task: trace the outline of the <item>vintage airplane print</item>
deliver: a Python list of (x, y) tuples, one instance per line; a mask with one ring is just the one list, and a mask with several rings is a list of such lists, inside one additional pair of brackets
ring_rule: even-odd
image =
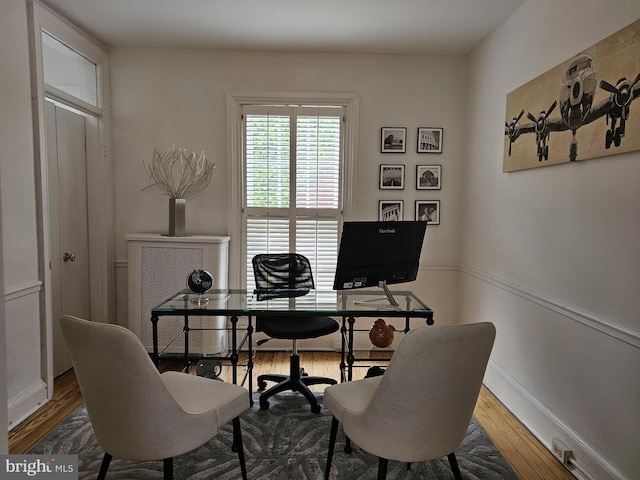
[(507, 172), (596, 158), (640, 149), (640, 102), (633, 103), (640, 97), (640, 19), (630, 25), (517, 89), (507, 94), (503, 171)]

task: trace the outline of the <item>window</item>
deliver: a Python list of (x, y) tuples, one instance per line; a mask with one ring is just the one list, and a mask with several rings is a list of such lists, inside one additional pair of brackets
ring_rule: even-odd
[(342, 221), (343, 155), (344, 107), (263, 106), (251, 105), (242, 108), (243, 140), (243, 191), (242, 224), (246, 265), (246, 289), (254, 289), (251, 259), (258, 253), (297, 252), (308, 257), (312, 265), (317, 290), (331, 290), (335, 271), (339, 230)]
[(98, 83), (97, 78), (98, 72), (97, 65), (76, 51), (47, 33), (42, 31), (42, 46), (45, 83), (50, 87), (56, 88), (93, 106), (98, 107)]

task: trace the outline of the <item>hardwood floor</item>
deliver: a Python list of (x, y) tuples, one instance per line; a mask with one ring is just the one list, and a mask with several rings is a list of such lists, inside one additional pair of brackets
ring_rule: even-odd
[[(572, 474), (501, 404), (489, 390), (483, 387), (474, 413), (475, 417), (497, 448), (516, 472), (521, 480), (576, 480)], [(26, 420), (9, 432), (9, 453), (14, 454), (26, 453), (45, 435), (83, 402), (74, 372), (70, 371), (55, 379), (54, 398)], [(309, 375), (319, 375), (339, 378), (339, 354), (332, 352), (301, 352), (301, 363)], [(263, 373), (288, 372), (289, 368), (288, 352), (275, 352), (263, 351), (257, 353), (254, 362), (254, 391), (256, 377)], [(163, 360), (159, 367), (161, 371), (180, 369), (180, 362), (173, 360)], [(354, 368), (353, 379), (363, 378), (366, 373), (366, 368)], [(221, 376), (226, 382), (231, 380), (230, 367), (225, 367)], [(322, 391), (326, 386), (315, 386), (313, 390)]]
[(40, 409), (14, 428), (9, 433), (9, 454), (21, 454), (26, 453), (43, 437), (83, 402), (82, 398), (74, 372), (70, 370), (54, 380), (54, 394), (52, 399)]

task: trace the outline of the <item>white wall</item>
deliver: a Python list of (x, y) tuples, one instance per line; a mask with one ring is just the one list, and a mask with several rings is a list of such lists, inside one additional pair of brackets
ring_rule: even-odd
[[(489, 320), (496, 323), (498, 334), (487, 378), (488, 387), (548, 446), (555, 435), (574, 450), (576, 461), (591, 472), (593, 478), (640, 479), (640, 459), (637, 454), (640, 443), (640, 334), (638, 286), (640, 282), (640, 152), (508, 174), (502, 173), (502, 165), (506, 94), (639, 18), (640, 2), (620, 2), (529, 0), (470, 56), (469, 71), (468, 149), (464, 230), (461, 260), (463, 275), (461, 282), (462, 315), (465, 321)], [(634, 78), (639, 72), (626, 72), (627, 78)], [(639, 100), (631, 108), (640, 109)]]
[(47, 401), (43, 370), (44, 364), (41, 356), (39, 298), (41, 287), (38, 269), (38, 256), (36, 228), (36, 206), (32, 117), (31, 112), (27, 20), (27, 10), (24, 0), (3, 0), (0, 18), (0, 63), (2, 67), (2, 81), (0, 91), (0, 187), (1, 205), (4, 283), (4, 295), (6, 318), (6, 330), (0, 331), (7, 350), (7, 382), (0, 381), (7, 387), (10, 427)]
[[(357, 161), (356, 214), (359, 219), (377, 219), (379, 199), (404, 199), (406, 220), (414, 220), (414, 201), (421, 199), (441, 199), (441, 225), (427, 229), (423, 260), (424, 267), (414, 288), (424, 294), (440, 323), (455, 323), (455, 290), (460, 220), (459, 211), (464, 139), (460, 126), (465, 111), (466, 59), (461, 57), (301, 54), (114, 48), (110, 52), (116, 192), (116, 218), (119, 306), (120, 317), (126, 313), (126, 250), (124, 234), (136, 232), (167, 232), (168, 202), (166, 198), (150, 191), (140, 192), (149, 182), (141, 162), (150, 160), (154, 144), (167, 148), (175, 145), (197, 151), (204, 150), (217, 165), (214, 181), (206, 191), (187, 201), (187, 229), (189, 233), (227, 234), (228, 179), (225, 96), (227, 92), (357, 92), (360, 97), (359, 157)], [(441, 191), (419, 192), (415, 190), (415, 166), (418, 162), (443, 164), (443, 187)], [(384, 126), (406, 126), (408, 130), (407, 154), (380, 154), (380, 128)], [(416, 153), (417, 129), (420, 125), (444, 127), (444, 152), (440, 155)], [(378, 191), (379, 163), (401, 163), (406, 165), (406, 188), (402, 191)]]
[[(4, 454), (8, 453), (8, 436), (4, 434), (8, 429), (8, 404), (7, 381), (7, 367), (6, 342), (0, 340), (0, 433), (0, 454)], [(4, 292), (4, 277), (2, 253), (3, 253), (2, 244), (2, 229), (1, 222), (2, 218), (1, 211), (1, 197), (0, 199), (0, 292)], [(5, 303), (3, 294), (0, 298), (0, 338), (6, 338)]]
[[(0, 433), (0, 454), (4, 454), (8, 453), (8, 436), (4, 434), (8, 429), (8, 407), (7, 376), (7, 368), (6, 341), (0, 341)], [(0, 339), (6, 339), (5, 301), (4, 298), (4, 267), (2, 241), (2, 202), (0, 197), (0, 292), (3, 294), (0, 297)], [(0, 136), (1, 141), (4, 142), (4, 138)], [(0, 184), (1, 182), (1, 170), (0, 172)]]

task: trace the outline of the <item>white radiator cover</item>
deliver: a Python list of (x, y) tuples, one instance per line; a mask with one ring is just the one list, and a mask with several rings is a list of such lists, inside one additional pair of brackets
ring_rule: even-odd
[[(228, 286), (228, 254), (230, 237), (196, 235), (185, 237), (173, 237), (157, 234), (129, 234), (125, 236), (128, 247), (128, 327), (137, 335), (148, 350), (152, 350), (152, 331), (150, 319), (152, 308), (180, 290), (186, 288), (186, 277), (195, 269), (203, 269), (208, 271), (214, 279), (213, 289), (227, 290)], [(189, 338), (189, 353), (203, 355), (214, 355), (225, 353), (227, 349), (227, 335), (223, 329), (199, 332), (191, 332)], [(183, 331), (184, 319), (180, 316), (164, 316), (159, 319), (158, 330), (159, 346), (161, 350)], [(194, 328), (226, 328), (226, 317), (194, 317), (189, 317), (189, 327)], [(170, 353), (184, 353), (184, 341), (182, 336), (165, 352)]]

